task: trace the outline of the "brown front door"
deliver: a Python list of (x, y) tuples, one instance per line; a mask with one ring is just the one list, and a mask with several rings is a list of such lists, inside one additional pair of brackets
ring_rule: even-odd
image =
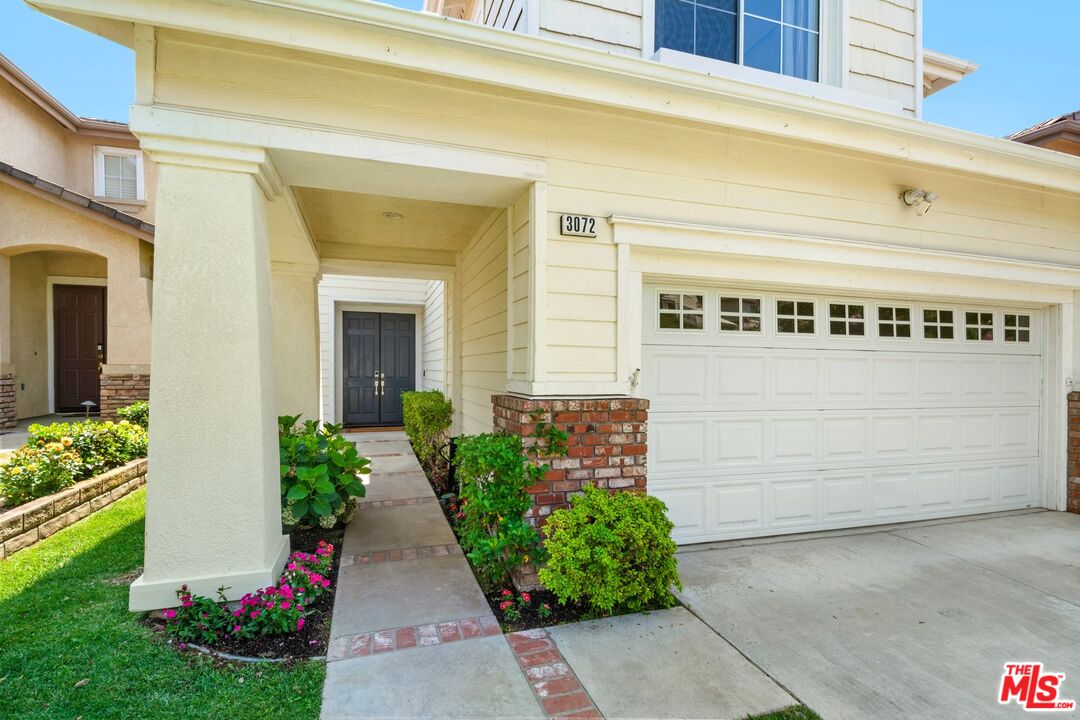
[(54, 289), (55, 373), (56, 411), (82, 411), (81, 403), (88, 400), (100, 405), (100, 364), (105, 362), (106, 341), (105, 324), (105, 287), (56, 285)]

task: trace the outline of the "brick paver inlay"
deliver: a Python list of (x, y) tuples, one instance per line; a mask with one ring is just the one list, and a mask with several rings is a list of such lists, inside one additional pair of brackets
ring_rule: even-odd
[(436, 503), (437, 499), (433, 496), (426, 496), (424, 497), (417, 497), (381, 500), (369, 501), (360, 501), (359, 510), (392, 507), (396, 507), (416, 505)]
[(543, 628), (510, 633), (506, 638), (522, 670), (545, 714), (552, 718), (578, 718), (603, 719), (602, 715), (553, 640)]
[(501, 628), (493, 616), (461, 619), (415, 626), (394, 628), (331, 639), (327, 654), (327, 662), (419, 647), (434, 646), (453, 642), (501, 635)]
[(359, 565), (386, 562), (412, 560), (459, 555), (464, 554), (460, 546), (455, 543), (442, 545), (423, 546), (388, 550), (342, 557), (341, 566)]

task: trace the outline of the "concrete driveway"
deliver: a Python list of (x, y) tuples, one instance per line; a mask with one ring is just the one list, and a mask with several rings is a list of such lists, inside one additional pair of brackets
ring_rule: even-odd
[(1051, 512), (1032, 512), (944, 522), (911, 524), (845, 534), (692, 547), (680, 552), (680, 570), (686, 587), (681, 599), (702, 619), (784, 687), (826, 719), (1011, 718), (1029, 716), (1016, 705), (999, 706), (997, 695), (1004, 662), (1042, 661), (1047, 671), (1066, 673), (1062, 698), (1080, 700), (1080, 516)]

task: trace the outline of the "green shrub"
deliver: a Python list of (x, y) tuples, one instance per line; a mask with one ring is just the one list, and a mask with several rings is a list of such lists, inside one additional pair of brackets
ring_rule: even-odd
[(527, 488), (543, 477), (547, 469), (547, 465), (536, 465), (526, 458), (521, 438), (517, 436), (484, 434), (465, 437), (459, 441), (454, 458), (456, 475), (460, 482), (460, 516), (456, 525), (461, 545), (483, 585), (489, 590), (505, 583), (511, 570), (536, 559), (542, 551), (537, 530), (526, 522), (524, 516), (533, 503)]
[(360, 456), (354, 444), (341, 435), (342, 425), (321, 424), (317, 421), (307, 421), (299, 425), (300, 415), (279, 417), (279, 438), (282, 505), (282, 521), (285, 526), (313, 527), (317, 525), (327, 529), (350, 522), (358, 506), (358, 499), (365, 495), (366, 490), (361, 480), (362, 475), (370, 473), (370, 460)]
[(117, 415), (123, 420), (125, 420), (149, 430), (149, 405), (148, 401), (139, 401), (117, 410)]
[(549, 516), (545, 528), (548, 562), (539, 572), (539, 580), (564, 603), (568, 601), (583, 602), (595, 613), (632, 612), (675, 605), (670, 587), (682, 588), (675, 557), (676, 546), (669, 536), (674, 525), (666, 518), (666, 506), (656, 497), (627, 492), (612, 493), (587, 485), (583, 495), (572, 497), (570, 508), (557, 510)]
[(65, 437), (62, 442), (53, 442), (24, 446), (16, 451), (6, 463), (0, 466), (0, 494), (10, 505), (19, 505), (64, 489), (76, 483), (81, 465), (78, 452), (73, 449), (71, 438)]
[(402, 392), (402, 403), (405, 431), (420, 462), (428, 469), (433, 469), (438, 464), (439, 450), (446, 444), (453, 417), (453, 405), (439, 390)]
[(147, 431), (141, 426), (123, 420), (119, 422), (88, 421), (69, 423), (55, 423), (48, 425), (34, 424), (29, 427), (27, 445), (33, 447), (40, 447), (52, 443), (62, 443), (67, 439), (71, 439), (71, 446), (79, 455), (79, 465), (75, 480), (82, 480), (102, 473), (147, 455)]

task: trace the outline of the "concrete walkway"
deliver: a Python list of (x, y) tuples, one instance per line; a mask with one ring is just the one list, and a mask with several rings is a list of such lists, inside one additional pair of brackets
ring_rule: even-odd
[(1080, 699), (1080, 516), (1041, 511), (973, 519), (900, 525), (891, 528), (822, 537), (729, 544), (706, 550), (685, 549), (679, 556), (685, 603), (708, 624), (826, 720), (941, 718), (980, 720), (1028, 716), (1018, 705), (1000, 706), (996, 699), (1005, 662), (1042, 661), (1046, 672), (1066, 673), (1062, 699)]
[(344, 538), (321, 713), (324, 719), (353, 718), (742, 718), (793, 704), (794, 699), (686, 610), (680, 608), (503, 635), (402, 432), (350, 434), (362, 454), (373, 460), (367, 496)]

